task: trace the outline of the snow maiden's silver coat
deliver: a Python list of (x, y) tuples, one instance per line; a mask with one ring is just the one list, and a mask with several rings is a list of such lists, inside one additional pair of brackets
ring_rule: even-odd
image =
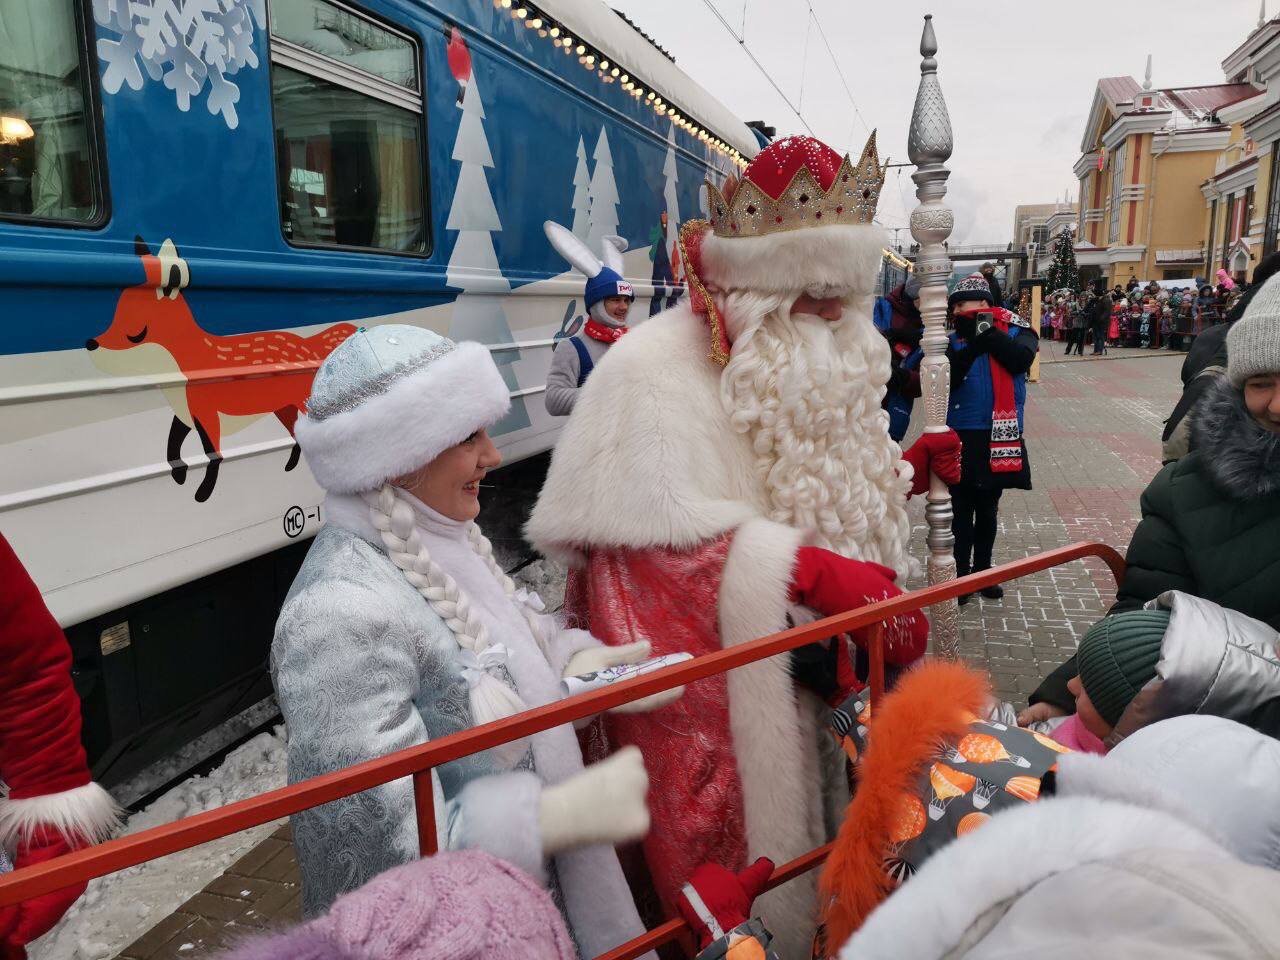
[[(455, 635), (377, 544), (355, 498), (330, 497), (329, 523), (318, 535), (281, 611), (272, 651), (272, 673), (289, 732), (289, 782), (296, 782), (472, 727), (468, 691)], [(582, 769), (581, 752), (571, 727), (562, 726), (532, 737), (532, 769), (501, 770), (489, 755), (464, 758), (437, 770), (437, 816), (442, 848), (481, 848), (544, 880), (554, 879), (562, 893), (566, 915), (584, 956), (594, 956), (643, 931), (612, 847), (594, 846), (563, 853), (544, 864), (538, 819), (541, 785), (561, 782)], [(323, 911), (338, 894), (356, 888), (381, 871), (416, 858), (418, 847), (410, 780), (400, 780), (292, 817), (306, 914)], [(596, 641), (583, 631), (562, 631), (544, 617), (545, 651), (520, 636), (500, 638), (509, 649), (508, 670), (521, 697), (532, 707), (559, 699), (559, 677), (571, 655)], [(356, 503), (345, 511), (332, 508), (343, 499)]]

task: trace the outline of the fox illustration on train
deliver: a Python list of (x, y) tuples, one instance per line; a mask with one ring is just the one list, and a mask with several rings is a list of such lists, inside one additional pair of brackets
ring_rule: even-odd
[[(184, 485), (189, 467), (182, 457), (182, 444), (194, 427), (209, 462), (195, 495), (196, 502), (207, 502), (216, 485), (221, 461), (222, 416), (275, 415), (292, 437), (295, 423), (304, 406), (318, 365), (357, 328), (349, 323), (338, 323), (310, 337), (287, 331), (262, 331), (233, 336), (213, 335), (200, 327), (182, 293), (190, 281), (190, 268), (171, 239), (166, 239), (154, 255), (141, 236), (135, 238), (135, 251), (144, 266), (145, 282), (121, 292), (110, 327), (85, 343), (86, 350), (127, 350), (145, 343), (156, 344), (167, 351), (187, 379), (185, 394), (191, 423), (175, 412), (170, 426), (166, 453), (173, 481)], [(292, 471), (300, 460), (300, 449), (295, 441), (284, 469)]]

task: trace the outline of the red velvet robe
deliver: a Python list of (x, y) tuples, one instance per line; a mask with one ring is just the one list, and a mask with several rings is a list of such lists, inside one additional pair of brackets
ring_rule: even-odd
[[(745, 867), (747, 855), (742, 794), (730, 731), (727, 680), (719, 674), (689, 686), (680, 700), (653, 714), (607, 715), (605, 723), (611, 749), (633, 744), (643, 752), (651, 784), (649, 799), (653, 825), (642, 846), (663, 908), (673, 915), (679, 889), (698, 865), (712, 861), (735, 871)], [(615, 645), (649, 639), (655, 655), (682, 652), (704, 655), (720, 648), (717, 614), (720, 578), (732, 537), (725, 536), (688, 551), (659, 549), (592, 549), (587, 566), (571, 573), (565, 600), (565, 612), (605, 643)]]

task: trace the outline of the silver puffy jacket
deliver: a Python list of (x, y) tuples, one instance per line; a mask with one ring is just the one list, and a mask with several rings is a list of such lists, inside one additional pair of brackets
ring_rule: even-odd
[(1140, 728), (1177, 715), (1202, 714), (1235, 720), (1270, 736), (1280, 737), (1280, 634), (1266, 624), (1203, 599), (1178, 591), (1167, 591), (1148, 603), (1146, 608), (1167, 610), (1172, 613), (1154, 678), (1139, 691), (1119, 719), (1106, 743), (1113, 745)]

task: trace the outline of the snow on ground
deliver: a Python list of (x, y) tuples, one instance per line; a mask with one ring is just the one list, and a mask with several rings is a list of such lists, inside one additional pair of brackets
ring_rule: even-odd
[(123, 806), (131, 806), (176, 778), (181, 772), (192, 770), (219, 751), (258, 728), (264, 726), (280, 713), (276, 697), (272, 695), (239, 714), (225, 721), (180, 749), (147, 767), (129, 779), (109, 788), (111, 795)]
[[(210, 882), (280, 825), (277, 821), (95, 880), (55, 929), (29, 947), (29, 960), (109, 960)], [(229, 754), (221, 766), (206, 776), (193, 777), (168, 792), (144, 810), (130, 817), (120, 835), (131, 834), (232, 803), (286, 785), (286, 746), (283, 726), (277, 726), (273, 733), (261, 733)]]

